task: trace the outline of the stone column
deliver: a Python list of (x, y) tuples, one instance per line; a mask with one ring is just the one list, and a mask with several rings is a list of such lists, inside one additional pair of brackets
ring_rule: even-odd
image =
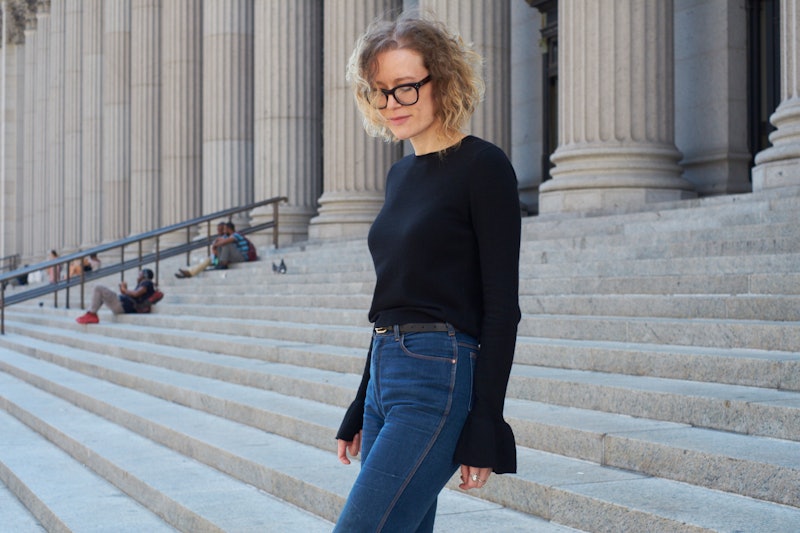
[(510, 106), (513, 111), (508, 119), (511, 124), (511, 142), (510, 152), (511, 160), (517, 175), (520, 198), (526, 212), (533, 214), (538, 212), (538, 189), (542, 179), (543, 125), (542, 115), (543, 103), (543, 54), (540, 48), (541, 30), (543, 15), (525, 2), (512, 2), (511, 15), (511, 61), (509, 82), (511, 87)]
[(131, 185), (131, 234), (138, 234), (161, 227), (161, 0), (132, 0), (131, 7)]
[(47, 50), (49, 65), (49, 79), (47, 99), (47, 119), (48, 123), (45, 136), (41, 138), (47, 144), (48, 160), (47, 158), (46, 186), (49, 242), (60, 254), (74, 251), (66, 246), (64, 237), (67, 217), (64, 208), (64, 63), (64, 0), (51, 0), (50, 29), (50, 40)]
[(490, 2), (482, 0), (420, 0), (420, 8), (424, 10), (429, 9), (453, 31), (461, 35), (465, 42), (469, 43), (484, 59), (484, 76), (486, 87), (485, 99), (477, 109), (465, 131), (485, 139), (496, 144), (511, 156), (511, 72), (510, 65), (511, 13), (510, 0), (497, 0)]
[[(162, 47), (162, 88), (163, 94), (162, 123), (162, 223), (166, 226), (202, 215), (202, 4), (194, 0), (170, 0), (163, 3)], [(166, 237), (172, 239), (185, 238), (185, 234)]]
[(33, 219), (31, 223), (35, 229), (33, 237), (34, 241), (34, 251), (42, 258), (46, 257), (46, 252), (52, 248), (57, 247), (58, 243), (52, 243), (50, 229), (52, 221), (49, 208), (48, 158), (49, 154), (48, 148), (50, 136), (48, 132), (52, 124), (48, 114), (49, 86), (49, 65), (50, 19), (49, 6), (42, 4), (37, 15), (35, 66), (35, 78), (33, 87), (34, 101), (33, 162)]
[[(203, 6), (203, 212), (208, 213), (253, 202), (253, 0), (205, 0)], [(242, 217), (234, 220), (238, 227), (247, 223), (248, 218)]]
[(753, 191), (775, 188), (800, 185), (800, 0), (780, 0), (780, 57), (781, 79), (781, 102), (770, 118), (770, 122), (777, 128), (769, 136), (772, 146), (757, 154), (755, 160), (756, 165), (752, 171)]
[(698, 2), (682, 0), (675, 4), (675, 85), (676, 89), (675, 140), (684, 157), (681, 163), (684, 172), (683, 177), (692, 184), (700, 196), (750, 192), (750, 157), (747, 134), (747, 12), (744, 0), (724, 2)]
[(394, 0), (326, 0), (324, 6), (323, 46), (325, 57), (323, 75), (324, 108), (323, 113), (323, 179), (324, 193), (320, 199), (319, 216), (311, 220), (308, 237), (315, 239), (365, 236), (384, 200), (386, 174), (390, 166), (403, 153), (401, 144), (388, 144), (380, 139), (368, 137), (364, 131), (361, 117), (356, 108), (350, 86), (345, 80), (346, 66), (357, 39), (377, 16), (402, 7), (402, 2)]
[(64, 190), (63, 201), (65, 217), (64, 238), (64, 246), (70, 250), (78, 249), (82, 242), (81, 228), (82, 214), (81, 160), (82, 154), (82, 20), (83, 4), (82, 0), (65, 0), (64, 26), (65, 30), (64, 95)]
[(82, 103), (81, 128), (82, 132), (81, 185), (82, 247), (87, 248), (100, 244), (106, 231), (104, 227), (102, 203), (103, 195), (103, 153), (105, 142), (102, 128), (103, 124), (103, 26), (104, 0), (80, 0), (83, 6), (82, 19)]
[[(307, 238), (309, 221), (315, 213), (322, 183), (322, 42), (323, 4), (318, 0), (300, 0), (293, 2), (274, 2), (270, 0), (255, 0), (255, 61), (256, 65), (255, 96), (255, 201), (278, 196), (289, 197), (288, 205), (280, 206), (279, 216), (280, 241), (286, 243)], [(253, 223), (272, 219), (273, 208), (255, 210), (253, 214)]]
[(24, 261), (29, 262), (33, 259), (34, 251), (34, 190), (35, 132), (36, 116), (35, 112), (36, 60), (38, 46), (36, 29), (37, 25), (37, 17), (31, 16), (28, 20), (24, 31), (25, 41), (25, 65), (23, 71), (23, 89), (22, 93), (23, 105), (23, 168), (21, 188), (22, 192), (21, 211), (20, 219), (22, 239), (22, 253)]
[(3, 166), (2, 173), (2, 196), (0, 200), (2, 204), (1, 211), (3, 232), (1, 240), (0, 253), (4, 257), (21, 251), (17, 237), (18, 222), (17, 217), (19, 212), (17, 206), (18, 191), (17, 187), (21, 182), (17, 173), (18, 169), (18, 133), (22, 131), (19, 127), (19, 117), (22, 109), (18, 100), (17, 90), (19, 82), (19, 60), (23, 59), (22, 46), (14, 45), (7, 40), (3, 43), (4, 65), (4, 85), (2, 89), (5, 107), (2, 111), (3, 129), (3, 158), (0, 162)]
[(691, 185), (680, 177), (681, 169), (677, 163), (682, 156), (674, 145), (673, 2), (669, 0), (654, 2), (646, 0), (565, 0), (559, 3), (559, 146), (552, 157), (555, 167), (552, 172), (553, 178), (540, 187), (540, 213), (605, 209), (616, 210), (627, 206), (693, 197)]
[(103, 161), (103, 202), (102, 210), (103, 222), (103, 241), (111, 241), (128, 236), (130, 232), (130, 128), (131, 94), (130, 85), (131, 7), (130, 0), (106, 0), (103, 5), (104, 26), (103, 47)]

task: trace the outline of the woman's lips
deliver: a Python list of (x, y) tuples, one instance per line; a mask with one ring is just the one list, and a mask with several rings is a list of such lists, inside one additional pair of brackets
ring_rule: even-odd
[(405, 116), (393, 117), (389, 119), (390, 124), (394, 125), (395, 126), (401, 125), (407, 121), (409, 117), (410, 116)]

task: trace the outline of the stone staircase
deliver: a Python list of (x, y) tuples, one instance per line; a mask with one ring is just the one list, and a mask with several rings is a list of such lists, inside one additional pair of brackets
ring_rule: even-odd
[[(518, 440), (519, 474), (493, 477), (485, 489), (463, 494), (452, 481), (440, 500), (437, 531), (560, 532), (797, 532), (800, 524), (800, 189), (663, 204), (659, 210), (575, 218), (551, 216), (524, 220), (521, 266), (521, 325), (505, 411)], [(334, 453), (336, 428), (358, 385), (370, 334), (366, 318), (374, 277), (364, 240), (323, 244), (307, 243), (265, 253), (261, 261), (183, 281), (170, 277), (177, 264), (162, 264), (161, 287), (167, 295), (154, 314), (113, 317), (103, 310), (99, 326), (78, 326), (73, 320), (81, 311), (23, 304), (6, 310), (6, 334), (0, 340), (0, 531), (149, 531), (330, 531), (359, 467), (339, 465)], [(274, 275), (269, 264), (284, 257), (288, 274)]]

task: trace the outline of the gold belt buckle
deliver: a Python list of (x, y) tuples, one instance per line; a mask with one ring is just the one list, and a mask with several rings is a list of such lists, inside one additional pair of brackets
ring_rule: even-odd
[(389, 332), (390, 330), (390, 328), (386, 327), (376, 327), (375, 329), (375, 333), (378, 334), (384, 334)]

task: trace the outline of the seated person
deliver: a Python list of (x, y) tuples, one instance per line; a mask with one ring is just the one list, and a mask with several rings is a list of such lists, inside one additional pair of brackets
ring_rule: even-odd
[(181, 279), (195, 276), (203, 271), (217, 260), (217, 249), (221, 240), (226, 238), (225, 229), (226, 231), (226, 222), (220, 222), (217, 226), (217, 236), (211, 246), (211, 250), (212, 254), (197, 265), (194, 266), (187, 269), (180, 269), (175, 273), (175, 277)]
[(136, 306), (145, 302), (155, 291), (153, 282), (154, 274), (152, 270), (145, 268), (140, 271), (137, 278), (137, 286), (132, 290), (128, 289), (125, 281), (119, 284), (120, 295), (103, 285), (95, 285), (91, 305), (85, 314), (75, 320), (80, 324), (99, 324), (98, 310), (104, 303), (114, 314), (133, 313), (137, 312)]
[(220, 240), (217, 247), (218, 263), (214, 269), (227, 269), (230, 263), (245, 262), (248, 260), (248, 252), (249, 246), (246, 239), (241, 235), (235, 231), (235, 225), (230, 221), (225, 223), (225, 233), (226, 237)]
[(84, 272), (89, 272), (93, 270), (97, 270), (101, 267), (101, 262), (96, 254), (90, 254), (89, 258), (84, 258), (83, 264), (83, 268)]
[(70, 277), (79, 277), (84, 270), (84, 263), (82, 259), (76, 259), (70, 262), (68, 272)]
[(235, 225), (231, 222), (225, 222), (219, 224), (223, 233), (217, 237), (212, 245), (212, 256), (193, 268), (189, 269), (181, 269), (174, 275), (178, 278), (183, 278), (195, 276), (209, 265), (216, 259), (216, 265), (213, 269), (227, 269), (229, 264), (248, 261), (248, 255), (249, 245), (247, 240), (240, 234), (235, 231)]

